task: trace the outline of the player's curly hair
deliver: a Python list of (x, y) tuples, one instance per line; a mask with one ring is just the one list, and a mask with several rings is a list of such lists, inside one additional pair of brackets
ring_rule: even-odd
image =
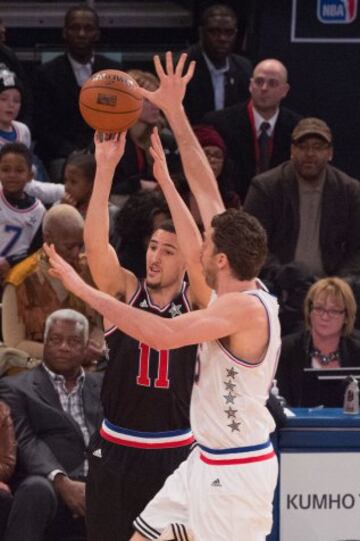
[(267, 236), (265, 230), (257, 219), (244, 211), (231, 208), (213, 218), (211, 224), (213, 228), (213, 234), (212, 239), (215, 246), (216, 253), (223, 253), (227, 256), (233, 275), (240, 280), (250, 280), (256, 277), (259, 273), (267, 257)]

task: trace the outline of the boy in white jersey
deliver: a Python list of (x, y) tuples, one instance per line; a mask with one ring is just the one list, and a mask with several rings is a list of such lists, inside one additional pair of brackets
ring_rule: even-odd
[(14, 265), (41, 247), (42, 241), (41, 224), (45, 209), (40, 201), (27, 193), (26, 188), (32, 177), (31, 166), (32, 162), (30, 150), (21, 143), (9, 143), (0, 149), (0, 283), (5, 277), (9, 269)]
[[(268, 437), (275, 424), (264, 406), (276, 367), (280, 344), (280, 334), (277, 303), (262, 287), (256, 277), (266, 257), (266, 234), (256, 219), (241, 211), (232, 210), (224, 211), (213, 174), (186, 118), (182, 105), (186, 84), (190, 80), (194, 66), (183, 76), (184, 54), (174, 71), (171, 54), (167, 53), (165, 71), (156, 57), (155, 66), (162, 85), (154, 94), (142, 90), (143, 95), (162, 108), (177, 139), (186, 176), (199, 205), (206, 233), (200, 259), (208, 285), (217, 292), (207, 308), (168, 320), (137, 310), (87, 286), (57, 254), (53, 248), (46, 248), (54, 269), (53, 274), (63, 280), (65, 286), (91, 305), (124, 332), (156, 349), (170, 349), (189, 344), (201, 343), (191, 407), (191, 422), (199, 446), (170, 478), (133, 524), (137, 530), (132, 539), (194, 539), (198, 541), (232, 540), (263, 541), (271, 528), (272, 499), (277, 477), (277, 462)], [(152, 138), (152, 152), (156, 167), (167, 167), (156, 133)]]

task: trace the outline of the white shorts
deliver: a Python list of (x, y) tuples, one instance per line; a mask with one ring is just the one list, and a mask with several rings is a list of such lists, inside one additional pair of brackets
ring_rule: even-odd
[(199, 456), (204, 456), (200, 448), (196, 447), (185, 462), (168, 478), (163, 487), (134, 522), (135, 528), (148, 539), (158, 539), (163, 531), (173, 524), (173, 532), (180, 531), (179, 535), (173, 536), (178, 540), (192, 539), (196, 541), (264, 541), (272, 526), (272, 502), (278, 474), (278, 465), (276, 456), (248, 463), (219, 465), (214, 463), (208, 464)]

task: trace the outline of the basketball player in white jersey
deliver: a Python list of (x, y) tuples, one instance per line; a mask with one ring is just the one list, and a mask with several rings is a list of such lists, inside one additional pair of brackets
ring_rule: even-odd
[[(207, 160), (188, 123), (182, 107), (182, 99), (193, 68), (182, 77), (185, 56), (181, 57), (175, 70), (168, 52), (165, 72), (156, 58), (155, 65), (162, 85), (156, 92), (142, 94), (162, 108), (177, 139), (186, 175), (199, 205), (206, 231), (201, 256), (204, 275), (208, 284), (215, 292), (207, 308), (168, 320), (136, 309), (90, 287), (57, 255), (53, 247), (46, 247), (55, 275), (63, 280), (65, 286), (100, 312), (107, 319), (131, 336), (157, 349), (170, 349), (189, 344), (200, 344), (191, 407), (191, 423), (198, 445), (187, 460), (169, 477), (164, 486), (136, 520), (133, 541), (144, 539), (215, 541), (236, 540), (263, 541), (272, 528), (272, 500), (277, 478), (277, 460), (268, 437), (275, 424), (265, 406), (277, 362), (280, 346), (280, 332), (277, 301), (267, 293), (256, 277), (266, 257), (266, 234), (256, 219), (243, 212), (232, 209), (224, 212), (214, 178), (209, 175)], [(155, 163), (161, 161), (160, 143), (155, 133), (152, 140)]]

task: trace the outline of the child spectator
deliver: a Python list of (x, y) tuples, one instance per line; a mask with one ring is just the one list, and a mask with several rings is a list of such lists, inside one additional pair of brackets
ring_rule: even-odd
[(22, 143), (15, 142), (7, 144), (0, 149), (0, 179), (2, 186), (0, 190), (0, 281), (1, 283), (10, 267), (38, 249), (42, 244), (41, 224), (45, 209), (40, 201), (27, 193), (25, 189), (27, 184), (32, 179), (32, 162), (30, 150)]
[[(96, 169), (96, 163), (94, 155), (89, 153), (79, 151), (71, 154), (66, 162), (64, 170), (64, 179), (65, 193), (63, 198), (63, 202), (72, 205), (79, 211), (83, 218), (85, 218), (93, 187)], [(119, 208), (109, 202), (110, 232), (112, 235), (114, 217)]]
[(30, 148), (31, 144), (31, 136), (30, 131), (26, 124), (16, 120), (21, 108), (23, 88), (21, 81), (15, 74), (6, 68), (0, 70), (0, 147), (9, 142), (21, 142)]
[[(22, 122), (16, 120), (21, 110), (24, 88), (22, 83), (15, 73), (11, 71), (2, 64), (0, 67), (0, 147), (10, 142), (20, 142), (26, 145), (30, 150), (32, 144), (30, 131), (27, 125)], [(47, 180), (47, 175), (41, 162), (36, 155), (32, 155), (33, 170), (35, 177), (42, 181)]]

